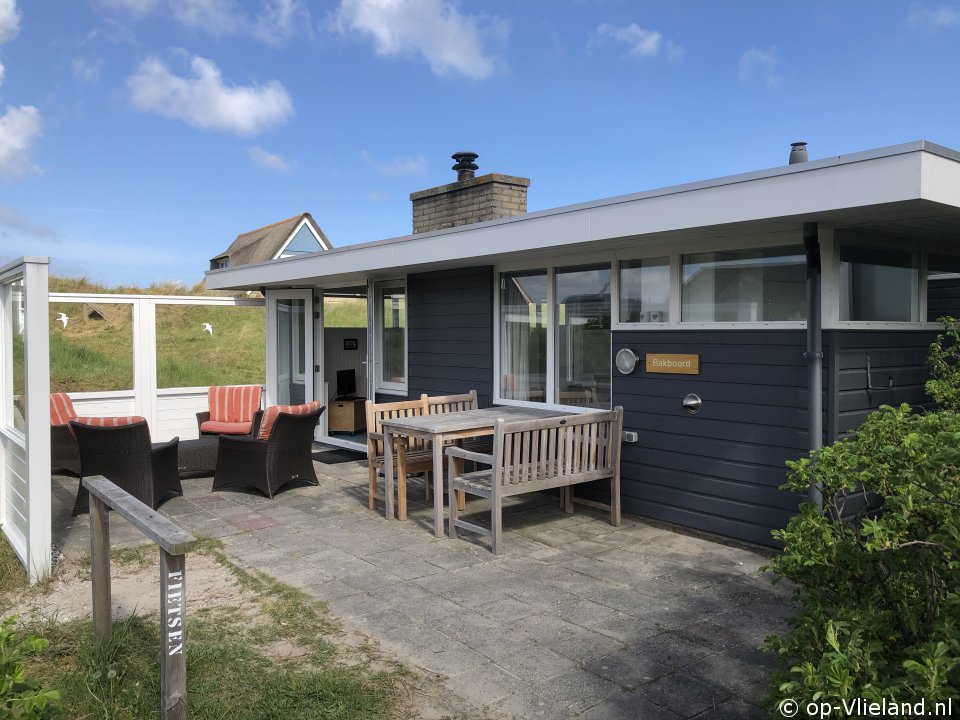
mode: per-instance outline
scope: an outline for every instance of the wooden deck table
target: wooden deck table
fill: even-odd
[[[394,519],[394,449],[393,445],[395,436],[422,438],[432,443],[434,494],[434,533],[437,538],[444,536],[443,500],[444,493],[442,483],[444,463],[443,459],[444,443],[449,441],[494,434],[494,420],[501,418],[508,420],[527,420],[568,415],[573,413],[557,410],[511,406],[500,406],[481,409],[386,420],[381,421],[384,438],[385,514],[387,519]]]

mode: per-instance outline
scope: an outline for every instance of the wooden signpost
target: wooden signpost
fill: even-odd
[[[102,476],[92,476],[81,480],[90,493],[93,616],[95,635],[103,642],[112,636],[109,519],[108,509],[112,508],[160,547],[161,667],[161,720],[184,720],[187,716],[186,689],[186,599],[185,554],[194,548],[197,542],[194,537]]]

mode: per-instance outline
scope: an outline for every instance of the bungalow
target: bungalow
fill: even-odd
[[[208,288],[263,290],[268,300],[267,401],[296,397],[332,399],[326,347],[332,340],[323,323],[323,299],[340,295],[367,298],[368,326],[360,330],[367,397],[385,398],[478,390],[482,403],[577,408],[624,406],[623,507],[628,512],[757,543],[772,544],[770,529],[782,527],[803,499],[781,490],[786,461],[847,434],[880,404],[924,403],[925,356],[941,315],[960,311],[960,152],[922,141],[813,161],[797,146],[783,167],[526,213],[527,179],[496,174],[474,177],[476,154],[457,154],[457,182],[413,194],[413,235],[209,271]],[[322,424],[319,439],[351,446]]]

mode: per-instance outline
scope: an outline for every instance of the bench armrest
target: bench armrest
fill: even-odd
[[[465,460],[493,466],[494,459],[492,455],[469,451],[456,446],[451,446],[446,448],[446,456],[460,458]]]

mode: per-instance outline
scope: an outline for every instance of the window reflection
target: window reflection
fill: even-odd
[[[609,265],[594,267],[557,269],[555,277],[556,289],[556,312],[557,403],[577,406],[605,408],[610,407],[610,377],[611,355],[610,330],[611,308],[610,284],[611,274]]]
[[[548,278],[546,269],[502,274],[500,285],[500,396],[505,399],[545,402],[547,358],[547,286]]]

